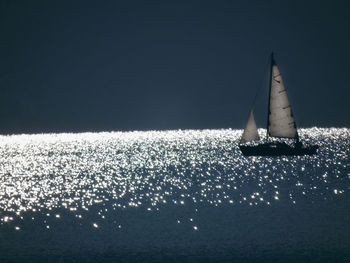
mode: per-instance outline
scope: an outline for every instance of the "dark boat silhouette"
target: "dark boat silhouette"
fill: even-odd
[[[253,108],[250,111],[249,117],[240,141],[239,147],[243,155],[248,156],[278,156],[285,155],[289,156],[298,155],[309,155],[316,154],[318,147],[317,145],[309,146],[304,146],[300,140],[289,100],[283,82],[282,77],[272,54],[271,55],[270,74],[267,122],[267,131],[266,140],[252,145],[252,141],[259,141],[259,135],[254,117]],[[270,141],[271,138],[287,138],[293,141],[291,144],[284,141]]]

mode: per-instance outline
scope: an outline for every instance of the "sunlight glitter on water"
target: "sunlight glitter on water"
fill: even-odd
[[[304,142],[321,146],[318,155],[295,157],[243,157],[237,147],[242,130],[191,130],[135,132],[115,132],[63,134],[14,135],[0,137],[0,213],[1,223],[6,223],[26,212],[47,211],[59,208],[74,212],[77,218],[81,217],[81,211],[88,211],[93,205],[108,204],[105,211],[99,210],[99,216],[103,219],[108,210],[141,209],[152,211],[166,205],[182,206],[204,204],[212,206],[229,205],[246,205],[251,206],[272,205],[276,202],[285,202],[291,205],[297,205],[300,198],[316,201],[337,198],[348,192],[350,186],[349,165],[350,129],[325,129],[313,128],[300,130],[300,135]],[[53,216],[60,220],[60,215],[53,213],[48,217]],[[93,228],[98,228],[97,223],[92,223]],[[197,231],[199,226],[192,226]]]

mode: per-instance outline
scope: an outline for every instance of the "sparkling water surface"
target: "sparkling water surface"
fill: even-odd
[[[47,134],[0,136],[0,262],[19,262],[24,260],[68,262],[123,261],[192,262],[197,261],[230,262],[234,260],[246,262],[261,262],[273,260],[288,262],[350,262],[350,164],[349,160],[350,128],[311,128],[300,130],[300,136],[305,144],[316,144],[320,146],[317,155],[290,157],[243,157],[238,147],[241,130],[193,130],[130,132],[112,132],[69,134]]]

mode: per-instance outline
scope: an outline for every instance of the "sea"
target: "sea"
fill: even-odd
[[[350,262],[350,128],[317,128],[299,129],[299,136],[305,145],[319,145],[318,154],[313,156],[244,157],[237,146],[243,130],[228,129],[74,133],[67,133],[0,136],[0,262],[248,262]]]

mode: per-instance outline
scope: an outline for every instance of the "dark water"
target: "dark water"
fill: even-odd
[[[237,146],[241,130],[172,131],[152,132],[57,134],[1,136],[0,144],[0,262],[350,262],[350,129],[321,129],[314,128],[301,130],[300,134],[305,144],[320,144],[319,155],[294,157],[243,157]]]

